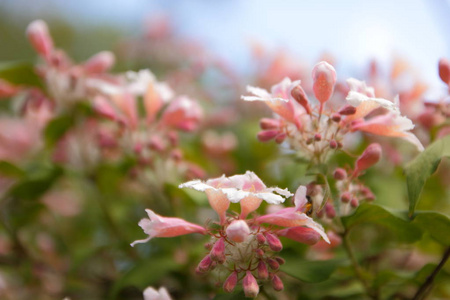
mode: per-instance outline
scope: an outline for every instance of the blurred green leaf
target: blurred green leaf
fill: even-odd
[[[306,261],[291,257],[286,259],[286,263],[281,266],[281,270],[287,274],[296,278],[302,281],[312,283],[324,281],[328,279],[338,267],[343,265],[345,261],[336,259],[332,260],[320,261]]]
[[[414,218],[413,224],[414,223],[420,227],[427,232],[437,241],[442,244],[446,246],[450,246],[450,219],[445,215],[439,213],[433,212],[418,212]]]
[[[11,163],[6,161],[0,161],[0,174],[7,177],[18,178],[22,177],[26,174],[25,173],[23,170]]]
[[[236,291],[233,293],[228,293],[218,294],[212,299],[215,300],[244,300],[249,298],[246,298],[244,293],[241,289],[241,291]]]
[[[353,214],[342,218],[343,225],[347,228],[347,230],[364,223],[370,223],[379,225],[386,228],[397,236],[398,239],[404,242],[409,243],[415,242],[421,238],[422,232],[418,226],[396,215],[384,208],[374,204],[362,203]]]
[[[35,72],[33,64],[26,62],[6,62],[4,63],[0,63],[0,78],[5,80],[13,84],[42,87],[41,80]]]
[[[450,136],[447,136],[434,142],[411,162],[405,168],[409,201],[409,213],[411,217],[414,212],[415,208],[419,199],[421,192],[426,181],[436,170],[440,162],[442,157],[446,157],[450,156]]]

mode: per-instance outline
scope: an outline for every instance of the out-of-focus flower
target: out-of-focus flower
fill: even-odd
[[[170,300],[172,299],[169,294],[166,288],[164,287],[160,287],[159,290],[157,290],[152,287],[148,287],[143,291],[144,300]]]

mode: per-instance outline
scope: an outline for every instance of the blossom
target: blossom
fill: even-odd
[[[171,300],[171,298],[166,288],[164,287],[159,288],[159,290],[157,290],[152,287],[148,287],[143,291],[144,300]]]
[[[149,237],[142,240],[137,240],[130,244],[133,246],[139,243],[144,243],[155,237],[173,237],[186,234],[193,233],[198,233],[205,234],[206,232],[205,228],[195,224],[191,223],[179,218],[163,217],[156,214],[150,209],[146,209],[149,219],[145,218],[140,221],[139,225]]]

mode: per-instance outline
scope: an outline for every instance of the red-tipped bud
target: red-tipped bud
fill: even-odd
[[[268,257],[267,261],[266,261],[269,266],[272,270],[278,270],[280,265],[279,264],[275,259],[269,258]]]
[[[450,84],[450,61],[445,58],[441,58],[439,61],[438,69],[439,71],[439,75],[442,81],[447,84]]]
[[[236,242],[240,243],[245,241],[249,235],[250,233],[250,229],[246,222],[243,220],[235,220],[227,227],[226,232],[228,238],[235,242]]]
[[[314,136],[314,139],[315,141],[319,141],[323,138],[322,137],[320,133],[316,133]]]
[[[243,280],[243,288],[245,296],[249,298],[254,298],[258,295],[259,291],[259,287],[257,282],[255,278],[249,270],[248,272],[247,270],[246,275]]]
[[[40,20],[36,20],[30,23],[26,31],[27,36],[35,50],[41,55],[46,58],[49,58],[53,51],[53,41],[49,33],[47,25],[44,21]]]
[[[329,100],[333,92],[336,81],[336,71],[331,65],[326,62],[322,61],[315,65],[312,72],[313,84],[313,88],[314,94],[318,101],[322,104]]]
[[[277,130],[266,130],[259,132],[257,135],[257,139],[262,142],[266,142],[271,140],[275,138],[279,133],[279,131]]]
[[[277,291],[282,291],[284,288],[283,282],[281,280],[277,275],[274,275],[272,279],[272,285],[274,290]]]
[[[212,260],[221,263],[225,262],[226,258],[225,257],[225,243],[224,238],[220,238],[220,239],[216,241],[216,242],[212,248],[210,254]]]
[[[201,260],[197,267],[196,272],[200,274],[203,273],[207,272],[210,268],[212,263],[212,259],[211,259],[210,255],[207,255]]]
[[[341,196],[341,198],[340,198],[343,203],[347,203],[350,202],[351,198],[352,200],[352,196],[350,192],[344,192]]]
[[[333,113],[331,117],[332,121],[337,122],[337,123],[341,121],[341,115],[337,113]]]
[[[347,176],[347,174],[345,170],[341,168],[337,168],[334,172],[333,175],[336,180],[344,180]]]
[[[267,242],[271,250],[277,252],[281,251],[283,247],[281,242],[278,237],[270,233],[266,233],[265,236],[267,240]]]
[[[236,272],[232,272],[225,281],[223,285],[223,289],[225,292],[230,293],[234,290],[238,280],[238,277]]]
[[[332,219],[333,218],[336,216],[336,212],[333,205],[331,203],[327,203],[325,207],[325,212],[328,218]]]
[[[262,257],[264,256],[264,251],[261,249],[259,248],[255,250],[256,255],[261,258]]]
[[[300,105],[304,107],[304,108],[308,114],[311,114],[311,109],[310,107],[308,98],[305,92],[301,86],[299,85],[298,85],[291,90],[291,95]]]
[[[258,233],[256,236],[257,240],[259,244],[264,244],[266,242],[266,238],[262,233]]]
[[[359,202],[357,198],[355,197],[353,197],[350,202],[350,205],[354,208],[356,208],[359,204]]]
[[[266,280],[268,277],[269,276],[268,271],[266,264],[262,261],[260,261],[257,267],[257,270],[258,278],[262,280]]]
[[[285,264],[285,260],[283,258],[279,257],[275,257],[275,260],[281,265]]]
[[[103,73],[110,69],[114,64],[115,62],[115,58],[114,54],[108,51],[102,51],[93,56],[87,61],[84,64],[84,69],[86,73],[94,74]]]
[[[344,107],[340,109],[338,113],[341,115],[351,115],[355,114],[356,110],[356,107],[349,105],[348,105],[344,106]]]
[[[374,144],[369,145],[358,159],[356,162],[356,168],[355,166],[354,176],[369,168],[375,164],[380,160],[382,152],[382,150],[381,146],[377,143],[372,143]]]
[[[278,129],[280,126],[281,125],[279,120],[275,119],[266,118],[262,118],[260,121],[260,128],[264,130],[274,129]]]
[[[330,148],[332,149],[336,149],[338,147],[338,143],[334,140],[331,140],[329,143]]]
[[[280,133],[280,134],[276,136],[275,141],[276,143],[280,144],[285,140],[287,136],[286,133]]]

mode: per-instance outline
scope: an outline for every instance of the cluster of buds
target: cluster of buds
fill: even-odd
[[[257,135],[260,141],[274,140],[278,143],[283,143],[301,155],[316,163],[324,162],[332,152],[343,147],[344,137],[351,132],[359,131],[382,136],[400,137],[416,145],[418,150],[424,150],[418,138],[409,131],[414,128],[414,124],[407,118],[400,114],[397,99],[393,102],[385,99],[375,97],[373,88],[367,87],[365,83],[352,78],[347,80],[349,91],[346,99],[347,103],[338,109],[325,106],[332,97],[336,81],[336,73],[333,67],[325,62],[320,62],[313,68],[312,75],[314,96],[318,101],[318,105],[313,105],[298,80],[293,82],[287,77],[282,82],[272,87],[270,92],[260,88],[248,86],[247,90],[253,96],[241,96],[244,101],[264,101],[275,114],[274,118],[263,118],[260,123],[262,131]],[[378,114],[374,117],[375,110]]]
[[[132,245],[149,241],[152,237],[171,237],[191,233],[199,233],[210,236],[210,240],[205,246],[208,251],[196,269],[197,273],[205,274],[213,271],[219,281],[223,281],[223,289],[227,292],[233,291],[238,283],[242,282],[244,292],[247,297],[256,297],[259,292],[259,285],[265,282],[270,281],[275,291],[283,290],[283,284],[278,274],[279,266],[285,262],[278,254],[283,247],[279,237],[283,236],[295,241],[311,245],[317,243],[322,237],[326,242],[330,242],[321,225],[305,214],[308,202],[306,195],[306,187],[300,186],[294,196],[294,207],[284,208],[268,214],[259,216],[254,212],[264,200],[270,204],[280,204],[287,198],[293,196],[287,189],[269,188],[252,172],[248,171],[244,174],[210,179],[205,182],[198,180],[190,181],[180,185],[180,188],[190,188],[205,192],[211,206],[217,213],[219,217],[219,222],[213,222],[204,227],[188,222],[182,219],[162,217],[150,210],[146,210],[150,219],[142,219],[138,225],[150,236],[146,239],[135,241]],[[231,203],[239,203],[241,208],[240,213],[228,211]]]

